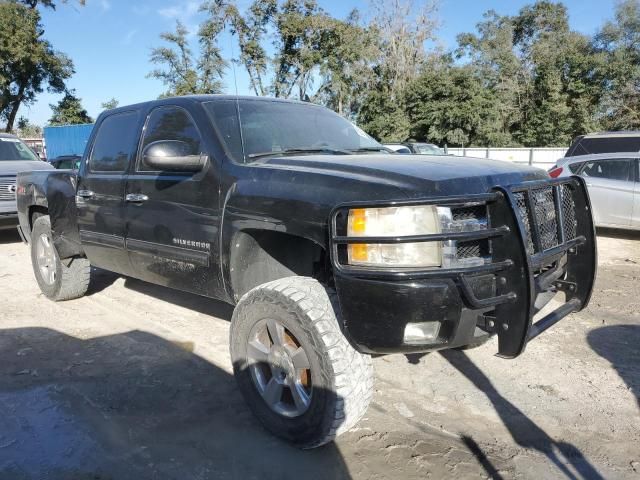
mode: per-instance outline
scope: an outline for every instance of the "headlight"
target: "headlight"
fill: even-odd
[[[411,206],[380,208],[354,209],[349,211],[347,229],[347,235],[351,237],[385,237],[436,234],[441,232],[441,225],[438,214],[438,207],[428,205],[426,206]],[[389,244],[348,244],[348,263],[353,265],[368,266],[418,267],[434,267],[441,266],[442,261],[441,242],[435,241],[425,242]]]

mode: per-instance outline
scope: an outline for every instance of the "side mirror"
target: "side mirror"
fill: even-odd
[[[195,172],[200,171],[203,167],[207,158],[207,155],[194,155],[190,153],[191,147],[185,142],[177,140],[162,140],[151,143],[144,148],[143,155],[143,161],[146,166],[154,170],[165,171]]]

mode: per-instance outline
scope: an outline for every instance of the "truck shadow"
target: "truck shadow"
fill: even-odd
[[[0,230],[0,244],[18,243],[22,241],[17,231],[14,227],[10,229]]]
[[[210,298],[153,284],[132,278],[125,278],[125,287],[138,293],[168,302],[181,307],[200,313],[216,317],[225,320],[230,321],[233,313],[234,307],[224,302]]]
[[[227,478],[231,479],[264,478],[349,478],[349,472],[337,447],[333,443],[311,451],[301,451],[275,438],[262,429],[244,403],[231,374],[193,353],[190,343],[172,342],[146,332],[136,331],[87,339],[80,339],[47,328],[0,329],[0,454],[0,477],[15,480],[37,478],[82,480],[132,478]]]
[[[587,479],[599,479],[603,478],[576,447],[566,442],[559,442],[550,437],[547,433],[517,407],[502,395],[493,385],[489,379],[463,352],[452,350],[446,350],[440,352],[443,357],[487,396],[505,426],[509,431],[514,441],[523,448],[536,450],[545,455],[567,478],[572,479],[582,478]],[[489,475],[495,470],[488,461],[479,448],[475,449],[468,445],[471,451],[476,450],[480,453],[476,455]],[[568,465],[572,466],[577,475],[569,469]]]
[[[640,240],[640,231],[636,230],[615,229],[611,228],[603,227],[597,227],[597,235],[599,236],[613,238],[617,239],[636,240]]]
[[[599,355],[609,361],[636,399],[639,409],[640,406],[640,325],[614,325],[598,328],[589,332],[587,340],[592,349]]]

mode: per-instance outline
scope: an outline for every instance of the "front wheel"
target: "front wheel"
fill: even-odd
[[[34,273],[38,284],[42,292],[49,298],[55,301],[69,300],[83,296],[88,288],[90,276],[90,262],[85,258],[73,258],[68,265],[62,263],[55,248],[52,237],[50,219],[48,215],[44,215],[37,218],[34,223],[31,235],[31,256]]]
[[[230,333],[231,353],[235,375],[242,393],[251,410],[265,426],[272,433],[302,448],[312,448],[325,444],[356,424],[365,413],[373,393],[373,371],[370,357],[359,353],[349,344],[340,329],[332,300],[333,294],[315,280],[307,277],[288,277],[258,286],[242,297],[233,314]]]

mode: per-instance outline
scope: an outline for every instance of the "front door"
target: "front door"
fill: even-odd
[[[630,226],[634,199],[634,182],[632,165],[633,159],[606,159],[586,162],[580,174],[585,178],[588,188],[594,214],[595,225],[606,226]]]
[[[200,132],[191,114],[184,108],[172,105],[155,107],[148,115],[135,167],[129,176],[126,188],[127,248],[137,277],[150,282],[213,297],[218,296],[221,290],[221,277],[216,250],[220,222],[218,206],[218,180],[213,162],[208,160],[200,172],[193,173],[176,171],[164,172],[155,170],[144,163],[142,154],[147,146],[155,142],[170,140],[179,141],[189,146],[189,155],[208,154]]]
[[[76,200],[78,215],[78,224],[83,248],[92,265],[130,276],[132,271],[124,243],[125,233],[124,210],[124,193],[126,173],[130,162],[135,156],[137,146],[139,122],[139,113],[135,111],[127,111],[106,116],[96,125],[86,162],[82,165],[78,180]]]

